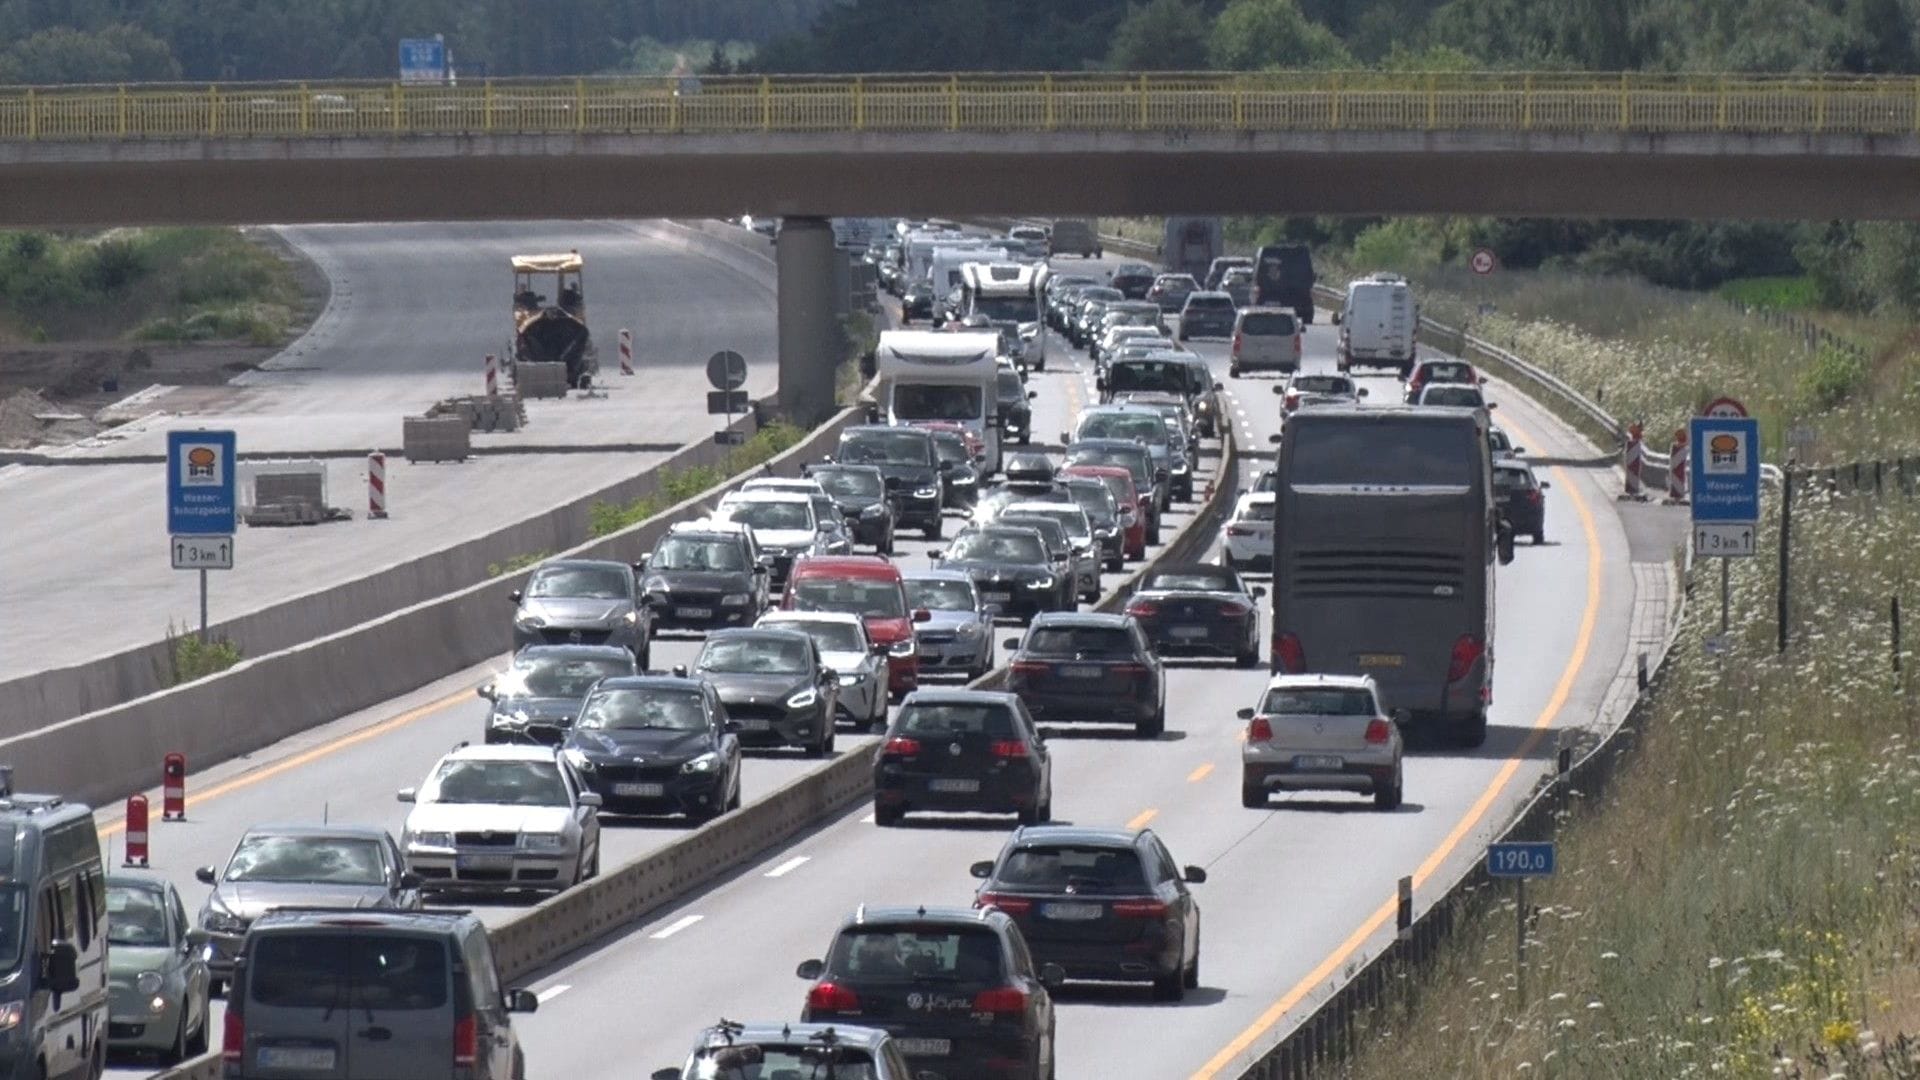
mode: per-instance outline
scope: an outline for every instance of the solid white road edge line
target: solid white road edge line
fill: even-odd
[[[650,936],[655,940],[664,940],[692,926],[702,920],[705,916],[699,915],[686,915]]]
[[[796,869],[810,860],[810,856],[798,855],[783,862],[766,872],[764,876],[768,878],[779,878]]]
[[[572,989],[570,984],[559,984],[538,992],[535,997],[541,1004],[545,1004]]]

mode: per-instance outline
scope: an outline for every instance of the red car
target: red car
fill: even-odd
[[[1485,384],[1486,379],[1476,371],[1470,363],[1455,359],[1426,359],[1418,362],[1407,380],[1404,400],[1410,404],[1418,401],[1422,390],[1431,383],[1457,383],[1475,385]]]
[[[1146,553],[1147,521],[1153,510],[1151,492],[1141,495],[1134,486],[1132,473],[1124,466],[1082,465],[1069,465],[1059,471],[1061,475],[1098,478],[1113,492],[1115,501],[1120,509],[1124,541],[1123,545],[1125,557],[1132,560],[1143,559]]]
[[[930,611],[909,609],[901,574],[893,561],[877,556],[806,556],[795,561],[779,606],[785,610],[842,612],[860,615],[874,647],[887,647],[889,692],[896,700],[918,687],[918,656],[913,624],[931,620]]]

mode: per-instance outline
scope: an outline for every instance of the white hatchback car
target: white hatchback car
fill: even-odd
[[[400,789],[399,801],[412,804],[400,842],[407,869],[421,878],[423,892],[559,891],[597,875],[600,861],[599,794],[589,791],[552,747],[509,744],[460,746],[437,761],[421,787]]]
[[[1276,496],[1272,490],[1247,492],[1239,496],[1231,516],[1223,528],[1221,539],[1222,559],[1227,567],[1234,570],[1268,568],[1272,566]]]
[[[1371,794],[1378,808],[1392,810],[1402,805],[1403,741],[1397,725],[1382,711],[1374,681],[1370,676],[1307,674],[1285,674],[1272,677],[1257,707],[1239,710],[1239,717],[1248,723],[1243,747],[1242,802],[1248,808],[1264,808],[1274,790],[1340,790]]]
[[[823,663],[834,671],[839,681],[839,713],[856,726],[884,725],[887,718],[888,684],[888,662],[885,647],[876,648],[867,636],[863,619],[859,615],[839,612],[775,610],[762,615],[755,625],[802,631],[812,638]]]

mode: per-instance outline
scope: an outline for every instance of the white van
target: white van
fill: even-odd
[[[1419,320],[1419,308],[1404,277],[1386,273],[1376,273],[1349,283],[1342,309],[1333,317],[1339,331],[1337,363],[1340,370],[1347,371],[1353,366],[1396,368],[1404,380],[1411,372],[1416,360],[1415,336]]]

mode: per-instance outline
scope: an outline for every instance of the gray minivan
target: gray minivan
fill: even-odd
[[[1082,257],[1100,258],[1103,253],[1093,221],[1081,219],[1061,219],[1053,222],[1050,233],[1050,255],[1076,254]]]
[[[10,1020],[0,1032],[0,1077],[100,1076],[105,1067],[109,1024],[105,878],[97,833],[89,808],[51,795],[13,794],[10,768],[0,767],[0,1016]]]
[[[417,1080],[524,1080],[526,1069],[508,1014],[535,1012],[538,1001],[529,990],[501,990],[489,941],[480,919],[465,911],[407,912],[285,907],[262,916],[253,924],[237,967],[225,1019],[222,1053],[228,1080],[356,1080],[401,1077]]]

